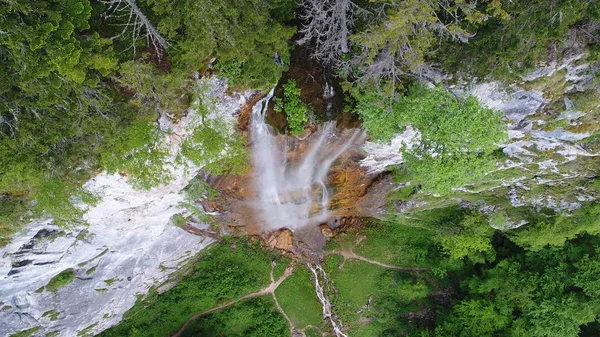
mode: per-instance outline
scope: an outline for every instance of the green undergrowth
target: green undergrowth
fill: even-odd
[[[193,315],[260,289],[270,283],[269,275],[272,261],[278,259],[278,255],[261,247],[258,243],[245,239],[227,239],[201,252],[193,264],[189,275],[184,275],[176,286],[163,294],[158,294],[154,291],[144,298],[139,300],[133,308],[124,315],[124,321],[119,325],[104,332],[100,336],[108,337],[135,336],[151,336],[162,337],[173,333],[178,330],[185,321]]]
[[[271,296],[267,295],[262,297],[250,299],[240,302],[228,308],[223,309],[193,321],[186,329],[181,336],[186,337],[279,337],[290,336],[289,328],[285,319],[277,310]]]
[[[431,290],[425,281],[407,272],[389,270],[369,263],[357,260],[347,260],[343,265],[343,269],[339,267],[343,260],[341,256],[331,255],[326,258],[325,267],[337,290],[337,295],[334,305],[334,309],[344,324],[348,335],[360,337],[389,335],[398,334],[406,328],[406,323],[396,319],[401,315],[418,309],[414,299],[426,300],[427,293]]]
[[[600,205],[596,202],[583,202],[578,210],[565,212],[527,206],[503,210],[491,209],[484,214],[468,204],[451,201],[434,208],[418,210],[390,217],[387,222],[370,221],[361,228],[350,230],[334,238],[336,249],[342,248],[376,261],[398,266],[431,268],[431,271],[401,271],[391,270],[359,260],[344,260],[342,256],[333,254],[326,257],[325,268],[337,291],[332,302],[349,335],[354,336],[462,336],[595,336],[588,327],[598,326],[599,285],[594,274],[600,270],[597,251],[600,228]],[[506,222],[514,218],[524,219],[528,223],[516,229],[507,229]],[[598,188],[592,180],[586,189]]]
[[[287,83],[283,85],[283,98],[275,98],[275,112],[285,112],[287,120],[288,127],[292,135],[301,135],[305,126],[308,121],[308,117],[307,112],[313,108],[300,100],[301,89],[297,87],[295,79],[290,79]]]
[[[284,281],[277,289],[275,294],[281,307],[297,328],[301,329],[309,325],[320,327],[323,321],[322,316],[322,308],[316,296],[315,290],[311,280],[310,271],[305,268],[298,268],[295,272]]]

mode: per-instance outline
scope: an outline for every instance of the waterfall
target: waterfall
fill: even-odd
[[[327,277],[325,270],[318,264],[313,265],[307,262],[308,269],[312,272],[316,290],[317,296],[322,305],[323,315],[323,319],[329,319],[332,325],[334,332],[337,337],[349,337],[340,330],[343,326],[341,322],[337,317],[337,315],[333,314],[331,308],[331,304],[326,294],[331,291],[331,281]]]
[[[303,159],[288,159],[289,144],[293,146],[296,142],[295,138],[275,134],[274,130],[266,123],[267,106],[274,93],[274,87],[268,95],[259,101],[253,108],[250,123],[250,129],[252,144],[252,153],[255,172],[254,186],[257,193],[257,199],[254,203],[254,207],[258,213],[262,230],[271,230],[283,228],[296,229],[311,225],[317,225],[327,221],[330,215],[329,207],[329,192],[325,183],[327,173],[334,161],[364,134],[357,129],[351,132],[349,137],[336,136],[334,132],[335,126],[334,122],[325,122],[318,131],[309,138],[310,143],[309,148]]]

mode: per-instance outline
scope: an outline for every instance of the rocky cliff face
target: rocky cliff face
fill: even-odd
[[[0,250],[0,330],[8,334],[38,327],[36,335],[74,336],[78,334],[94,334],[116,324],[134,303],[137,295],[145,294],[150,287],[162,285],[184,262],[213,241],[210,237],[192,234],[206,233],[207,225],[187,223],[186,230],[170,224],[171,216],[185,211],[178,205],[184,200],[180,193],[199,168],[172,165],[176,178],[171,184],[148,191],[135,191],[121,175],[100,174],[86,184],[85,188],[101,197],[101,202],[88,210],[85,219],[90,226],[67,229],[56,227],[50,219],[33,221],[7,246]],[[504,112],[509,129],[510,139],[498,157],[498,168],[487,175],[484,180],[457,189],[453,198],[472,201],[477,199],[480,207],[511,207],[526,205],[566,210],[578,208],[580,203],[600,197],[594,190],[585,187],[585,181],[597,176],[600,147],[594,137],[600,130],[600,89],[592,79],[600,68],[600,64],[586,61],[586,55],[568,51],[561,62],[554,61],[525,77],[522,82],[510,85],[493,82],[455,86],[457,92],[476,96],[487,105]],[[398,149],[414,142],[418,132],[409,128],[389,144],[366,142],[357,144],[336,161],[327,177],[334,214],[329,225],[292,233],[289,229],[267,234],[253,226],[251,200],[254,195],[251,172],[243,176],[222,176],[208,181],[223,194],[216,202],[205,203],[205,210],[221,212],[215,219],[242,233],[263,235],[266,243],[285,250],[311,249],[323,245],[332,228],[344,222],[351,224],[355,216],[384,217],[386,193],[398,187],[385,172],[386,168],[403,162]],[[218,101],[215,116],[225,117],[233,128],[237,112],[245,103],[257,101],[250,94],[227,96],[224,82],[210,80],[210,95]],[[186,125],[193,122],[194,112],[176,125],[162,124],[180,137],[167,137],[166,142],[177,152],[181,137],[187,136]],[[443,202],[430,195],[396,205],[399,212],[421,207],[435,207]],[[308,131],[301,139],[280,139],[291,144],[289,156],[301,157],[311,139]],[[63,286],[53,291],[59,274],[63,276]],[[524,225],[519,219],[511,219],[510,226]],[[499,199],[508,200],[504,205]],[[248,119],[242,114],[240,120]]]
[[[181,138],[186,137],[189,126],[194,124],[195,112],[192,111],[175,126],[166,120],[161,121],[161,127],[171,129],[177,137],[165,137],[165,143],[172,148],[173,164],[165,168],[173,171],[176,178],[169,184],[146,191],[135,190],[127,182],[126,177],[101,173],[83,187],[102,199],[98,204],[89,208],[83,219],[90,225],[69,229],[56,227],[51,219],[35,219],[5,247],[0,249],[0,331],[3,336],[30,329],[34,336],[58,336],[93,335],[119,322],[126,311],[132,307],[139,295],[147,294],[149,287],[168,286],[169,275],[178,270],[184,262],[215,240],[208,237],[196,235],[173,225],[170,220],[172,216],[183,211],[180,203],[185,200],[181,192],[199,169],[190,164],[179,165],[174,162]],[[211,115],[235,123],[235,115],[245,103],[250,94],[227,96],[225,82],[213,79],[207,80],[210,90],[208,94],[216,100],[216,109]],[[206,230],[209,226],[202,224],[187,224],[201,230]]]

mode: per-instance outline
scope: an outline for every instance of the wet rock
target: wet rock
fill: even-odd
[[[289,251],[293,251],[293,234],[291,230],[287,229],[282,229],[284,230],[277,231],[270,234],[267,240],[268,245],[272,248],[284,250]]]

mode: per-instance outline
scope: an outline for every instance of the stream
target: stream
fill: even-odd
[[[316,264],[307,263],[307,267],[312,273],[317,296],[322,306],[323,314],[323,318],[329,320],[337,337],[349,337],[341,330],[343,326],[342,322],[338,319],[337,315],[332,312],[332,305],[327,296],[333,291],[333,284],[320,264],[316,263]]]

